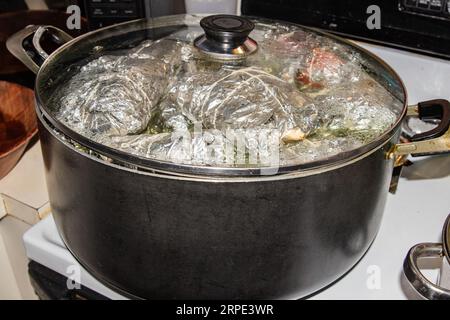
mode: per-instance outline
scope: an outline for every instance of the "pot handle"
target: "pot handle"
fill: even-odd
[[[450,102],[443,99],[438,99],[434,100],[426,101],[413,106],[408,107],[407,116],[415,116],[422,120],[432,120],[430,119],[440,120],[439,126],[429,131],[415,135],[410,138],[408,143],[401,143],[394,145],[388,153],[388,158],[403,157],[407,155],[418,156],[447,153],[450,152]]]
[[[417,263],[418,259],[429,257],[440,258],[444,257],[443,246],[439,243],[422,243],[416,245],[410,249],[404,261],[403,270],[406,277],[409,282],[420,295],[429,300],[450,300],[450,290],[438,286],[434,284],[425,277],[420,270]]]
[[[32,71],[37,74],[44,61],[48,58],[49,54],[41,47],[41,39],[45,33],[49,33],[53,42],[59,46],[73,39],[70,35],[58,28],[51,26],[41,26],[31,25],[21,30],[9,37],[6,43],[8,50],[26,66]]]

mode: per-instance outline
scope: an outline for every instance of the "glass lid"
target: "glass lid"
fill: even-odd
[[[274,173],[313,168],[351,159],[376,147],[388,139],[404,113],[405,95],[403,85],[394,72],[381,61],[364,51],[338,38],[296,25],[260,19],[221,15],[208,17],[184,15],[158,18],[150,21],[141,20],[100,30],[78,38],[58,50],[46,61],[39,74],[36,90],[45,116],[57,131],[69,137],[74,143],[112,159],[120,159],[136,165],[183,172],[232,175],[237,174],[261,174],[262,169],[275,169]]]

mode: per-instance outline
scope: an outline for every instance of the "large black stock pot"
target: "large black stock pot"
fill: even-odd
[[[72,66],[82,59],[100,57],[104,52],[133,47],[144,40],[153,40],[191,30],[198,33],[192,40],[193,46],[208,59],[232,64],[262,53],[257,47],[257,31],[273,24],[284,24],[267,20],[222,17],[219,21],[203,21],[204,37],[198,16],[171,16],[130,22],[98,30],[74,39],[51,26],[30,26],[8,40],[8,49],[36,73],[36,109],[51,207],[59,232],[67,246],[83,267],[104,284],[131,297],[158,299],[164,298],[205,299],[266,298],[285,298],[306,296],[324,287],[344,275],[364,254],[374,239],[379,228],[394,166],[400,166],[407,155],[441,153],[450,150],[450,104],[443,100],[435,100],[407,107],[405,88],[396,73],[380,59],[362,49],[339,38],[302,27],[289,25],[317,37],[330,40],[363,58],[365,70],[399,102],[394,111],[396,118],[387,129],[365,144],[312,161],[282,164],[272,171],[263,171],[259,166],[239,166],[229,167],[165,161],[157,158],[148,158],[100,143],[71,128],[55,116],[50,97],[58,90],[57,85],[59,76],[72,72]],[[417,117],[427,120],[433,119],[437,125],[433,130],[409,137],[409,141],[399,143],[402,123],[406,117]],[[44,36],[61,46],[49,56],[41,46]],[[304,86],[317,88],[303,75],[300,79]],[[254,24],[256,41],[247,37]],[[321,54],[320,58],[329,59],[327,55]]]

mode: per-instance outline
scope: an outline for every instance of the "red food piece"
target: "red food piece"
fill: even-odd
[[[337,72],[340,67],[344,64],[342,60],[332,52],[327,51],[322,48],[314,48],[310,68],[313,72],[316,71],[321,71],[325,69],[332,71]]]
[[[313,81],[312,78],[315,74],[320,73],[327,71],[327,73],[333,73],[338,72],[339,68],[344,64],[342,60],[332,52],[327,51],[322,48],[314,48],[312,54],[310,64],[306,70],[298,70],[296,74],[295,79],[297,83],[301,89],[307,89],[320,90],[324,88],[325,84],[322,82]]]

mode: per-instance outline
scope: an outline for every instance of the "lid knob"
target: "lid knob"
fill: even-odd
[[[194,44],[200,51],[216,59],[229,60],[242,59],[257,50],[257,43],[252,39],[248,37],[250,33],[255,27],[254,23],[248,19],[238,16],[221,14],[209,16],[201,19],[200,26],[204,29],[205,34],[195,39]]]
[[[252,30],[254,29],[254,24],[250,20],[238,16],[228,15],[214,15],[203,18],[200,22],[200,26],[204,29],[207,39],[227,44],[238,46],[243,44]]]

